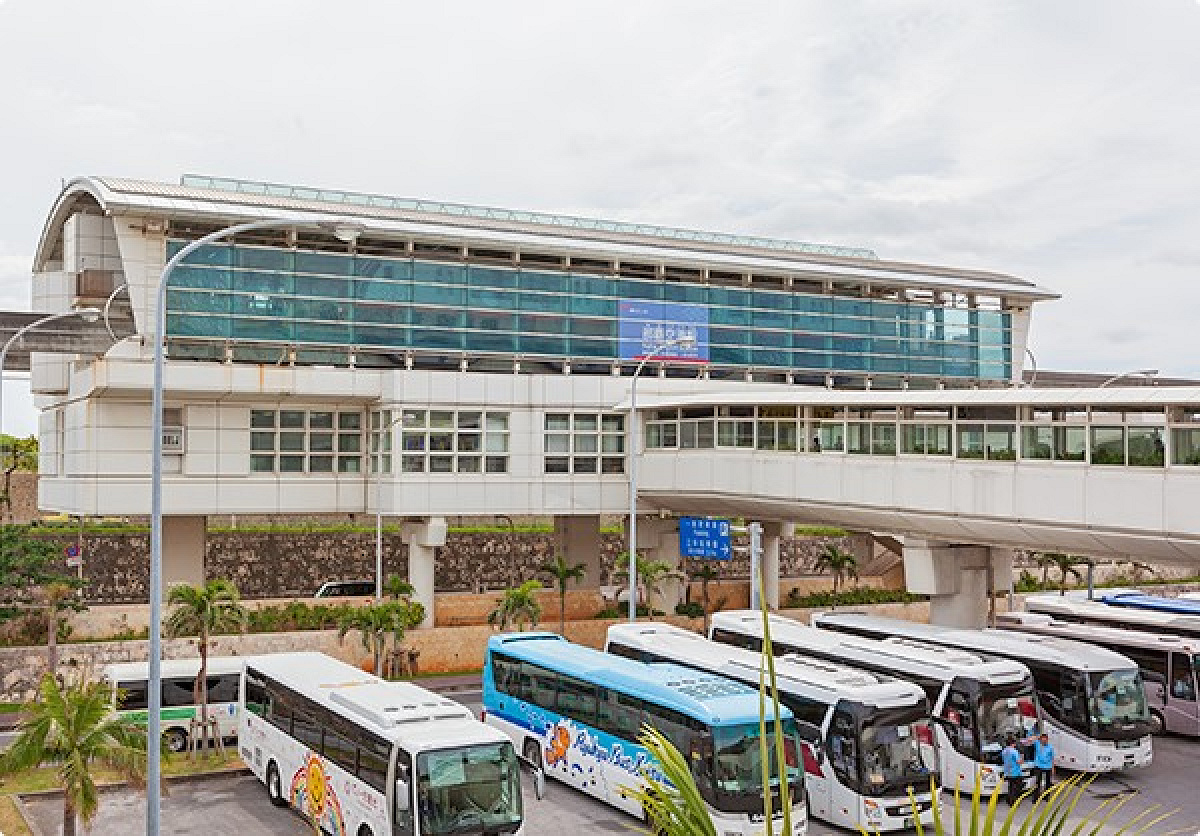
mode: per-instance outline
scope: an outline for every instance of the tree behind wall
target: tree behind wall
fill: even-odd
[[[550,576],[559,593],[560,613],[560,634],[565,633],[565,609],[568,586],[571,580],[581,581],[586,573],[586,566],[582,563],[569,565],[560,553],[553,560],[542,564],[539,568],[539,572]]]
[[[833,606],[836,608],[839,590],[848,578],[858,579],[857,558],[852,554],[842,550],[835,545],[830,544],[819,554],[814,564],[815,572],[828,572],[832,577]]]

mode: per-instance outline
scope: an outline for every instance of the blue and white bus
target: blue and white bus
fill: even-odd
[[[483,674],[483,720],[507,734],[524,757],[551,776],[630,814],[644,818],[644,810],[628,790],[645,786],[643,771],[655,767],[652,757],[637,741],[643,725],[652,726],[669,739],[691,764],[697,786],[708,806],[718,834],[762,834],[764,830],[758,691],[746,685],[672,664],[645,664],[568,642],[554,633],[500,634],[489,639]],[[807,833],[807,815],[800,750],[801,738],[790,710],[782,709],[793,834]],[[774,751],[773,714],[768,700],[769,751]],[[772,781],[773,809],[779,811],[779,777]],[[777,813],[774,832],[780,834],[781,813]]]

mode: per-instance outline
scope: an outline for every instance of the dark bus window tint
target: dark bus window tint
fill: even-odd
[[[375,789],[381,792],[385,792],[390,747],[385,741],[370,736],[369,740],[359,748],[358,757],[358,777]]]
[[[758,638],[727,630],[717,628],[712,631],[712,639],[715,641],[756,651],[761,651],[762,642]]]
[[[267,689],[260,673],[250,668],[246,674],[246,706],[248,711],[261,717],[267,716],[269,699]]]
[[[849,714],[837,711],[832,722],[828,736],[828,747],[830,760],[834,770],[840,781],[848,787],[854,789],[858,788],[857,736],[853,719]]]
[[[235,674],[224,674],[220,675],[207,677],[208,703],[230,703],[237,702],[238,698],[239,676]]]
[[[291,734],[295,739],[304,744],[317,753],[322,753],[322,728],[313,717],[302,711],[294,712]]]
[[[643,720],[641,704],[639,700],[618,693],[612,713],[614,733],[625,740],[635,741],[640,733]]]
[[[357,750],[355,744],[346,738],[330,729],[326,728],[324,732],[323,755],[352,775],[356,774],[357,766],[356,758]]]
[[[271,690],[268,695],[267,716],[268,721],[286,733],[291,733],[291,708],[278,692]]]
[[[596,725],[596,688],[591,684],[565,676],[560,676],[558,680],[557,703],[557,710],[562,714],[578,722],[591,726]]]
[[[516,673],[519,669],[519,664],[514,660],[503,655],[493,653],[491,659],[491,664],[493,683],[496,689],[504,693],[514,694],[512,689],[516,679]]]
[[[175,678],[162,681],[162,707],[171,707],[190,706],[196,703],[193,690],[195,681],[191,678]]]
[[[148,703],[147,685],[145,681],[127,681],[117,683],[118,695],[118,705],[121,710],[147,710]]]
[[[555,674],[535,666],[528,666],[532,669],[532,695],[530,701],[539,706],[552,711],[556,709],[557,678]]]
[[[1196,701],[1197,697],[1191,661],[1187,654],[1175,652],[1172,655],[1171,686],[1171,697],[1181,700],[1190,701]]]

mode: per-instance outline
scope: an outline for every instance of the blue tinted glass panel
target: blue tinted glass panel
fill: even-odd
[[[897,336],[900,332],[900,322],[895,319],[877,319],[872,320],[870,324],[870,333],[883,336]]]
[[[497,308],[505,310],[516,310],[519,297],[517,293],[511,291],[500,289],[470,287],[467,291],[467,306],[473,308]]]
[[[350,329],[344,324],[330,324],[307,322],[296,322],[295,327],[295,340],[302,342],[333,344],[343,344],[347,342],[350,336]]]
[[[473,332],[465,335],[465,349],[470,351],[493,352],[515,352],[517,348],[517,340],[516,335],[500,333],[485,333]]]
[[[418,304],[428,304],[454,306],[460,306],[464,304],[466,291],[465,287],[456,285],[442,285],[414,283],[413,288],[413,301]]]
[[[792,333],[792,343],[793,347],[807,349],[815,351],[823,351],[828,350],[830,338],[826,336],[813,334],[799,333]]]
[[[379,326],[360,326],[355,328],[355,341],[361,345],[386,346],[400,348],[408,347],[408,328],[387,328]]]
[[[866,334],[870,333],[872,323],[868,320],[845,317],[833,316],[833,331],[838,333],[849,334]]]
[[[361,277],[370,279],[407,280],[411,278],[412,272],[412,263],[407,260],[387,259],[358,256],[354,260],[354,274]]]
[[[998,311],[991,311],[984,310],[976,312],[977,324],[982,327],[994,329],[1001,329],[1005,327],[1005,319],[1006,315]]]
[[[796,368],[815,369],[826,369],[830,367],[830,355],[825,352],[816,353],[812,352],[795,351],[792,355],[792,360],[793,364]]]
[[[411,300],[412,288],[411,283],[400,281],[388,281],[380,279],[367,280],[362,279],[355,283],[357,298],[382,301],[406,302]]]
[[[485,331],[517,331],[517,315],[491,312],[469,311],[466,314],[466,328]]]
[[[942,373],[942,361],[938,359],[926,358],[910,358],[908,362],[909,373],[934,376],[940,376]]]
[[[233,318],[231,337],[250,340],[262,340],[289,341],[293,339],[292,321],[273,318],[265,319]]]
[[[1007,365],[1003,364],[989,364],[981,363],[979,367],[980,377],[990,379],[1005,379],[1010,376]]]
[[[297,295],[344,299],[351,299],[351,285],[350,280],[320,276],[297,275],[295,279],[295,291]]]
[[[345,322],[349,320],[350,306],[336,302],[324,300],[295,299],[292,303],[292,315],[298,319],[320,320],[334,322]],[[347,341],[347,335],[343,334],[336,342],[343,343]]]
[[[518,272],[513,269],[470,267],[468,271],[468,283],[473,287],[483,287],[516,288]]]
[[[793,294],[792,299],[792,309],[797,312],[812,313],[829,313],[831,306],[831,301],[829,297],[818,296],[809,294]]]
[[[448,265],[417,261],[413,265],[413,275],[414,281],[436,284],[447,284],[460,285],[466,283],[466,269],[461,266]]]
[[[174,269],[168,279],[168,287],[174,288],[179,287],[221,289],[228,290],[232,285],[232,276],[230,271],[225,269],[203,268],[181,266]]]
[[[974,358],[976,350],[975,346],[965,343],[942,343],[943,356],[948,359],[961,360],[969,360]]]
[[[526,311],[537,311],[551,313],[567,313],[569,305],[569,297],[565,295],[556,295],[540,293],[522,292],[519,302],[520,309]]]
[[[183,290],[168,288],[167,293],[167,307],[169,311],[188,312],[229,313],[231,305],[230,298],[227,294],[198,291]]]
[[[618,314],[618,304],[616,299],[610,298],[593,298],[574,296],[569,299],[569,306],[572,313],[578,314],[616,318]]]
[[[840,337],[836,336],[831,338],[831,350],[837,353],[849,353],[862,354],[870,351],[870,340],[866,339],[858,339],[850,337]]]
[[[867,317],[871,316],[871,304],[869,301],[843,298],[834,298],[832,301],[832,307],[833,313],[846,316]]]
[[[824,315],[814,314],[794,313],[792,317],[792,327],[797,330],[814,332],[825,334],[831,332],[831,317]]]
[[[335,276],[347,276],[351,274],[353,266],[353,258],[348,255],[340,255],[299,251],[295,255],[295,270],[302,273],[319,274]]]
[[[567,319],[563,317],[551,316],[541,316],[533,314],[520,314],[520,331],[527,333],[550,334],[563,334],[567,332]]]
[[[952,376],[976,377],[976,364],[967,362],[956,362],[946,361],[943,367],[946,374]]]
[[[421,326],[427,328],[449,328],[455,329],[463,327],[464,314],[459,311],[431,308],[415,308],[410,309],[411,323],[415,326]]]
[[[233,274],[233,286],[234,290],[246,292],[262,292],[289,295],[293,293],[293,278],[291,274],[285,273],[250,271],[244,271]]]
[[[599,339],[585,339],[573,336],[570,341],[571,354],[574,356],[608,358],[615,358],[615,341]]]
[[[705,304],[708,300],[707,288],[702,286],[669,282],[665,282],[663,291],[665,301],[673,301],[697,304]]]
[[[839,370],[854,371],[865,371],[868,369],[865,356],[860,354],[832,354],[832,367]]]
[[[906,369],[906,361],[902,358],[875,356],[869,357],[869,366],[872,371],[891,373],[903,373]]]
[[[453,349],[463,349],[463,335],[458,332],[441,328],[413,328],[411,333],[414,346],[426,348]]]
[[[755,331],[750,336],[750,340],[752,344],[765,347],[790,347],[792,344],[792,337],[790,333],[785,331]]]
[[[749,307],[751,297],[749,291],[745,291],[719,287],[709,287],[709,302],[715,310],[719,308],[736,308]]]
[[[569,332],[579,336],[617,337],[618,332],[618,323],[614,320],[573,318],[569,323]]]
[[[569,288],[569,277],[564,273],[553,273],[522,270],[519,274],[519,285],[522,289],[561,292],[567,292]]]
[[[230,321],[228,317],[220,316],[205,316],[187,313],[169,313],[167,317],[167,330],[170,335],[175,336],[230,337]]]
[[[408,308],[386,305],[370,305],[360,303],[354,307],[354,319],[359,322],[380,323],[384,324],[391,323],[406,323],[408,316]]]
[[[637,298],[658,300],[662,298],[663,287],[661,283],[653,281],[618,280],[616,283],[618,295],[622,298],[631,299]]]
[[[742,348],[712,345],[710,348],[710,353],[711,363],[718,365],[743,365],[749,362],[749,353],[748,349]]]
[[[710,327],[710,342],[714,345],[745,345],[750,343],[751,333],[743,329],[737,329]]]
[[[748,309],[723,307],[714,307],[710,309],[710,323],[715,324],[749,326],[751,313]]]
[[[616,294],[613,280],[606,278],[578,274],[574,274],[570,276],[571,284],[571,292],[578,295],[612,297]]]
[[[567,339],[559,337],[547,337],[521,336],[518,341],[520,351],[535,354],[562,356],[567,356]]]
[[[233,262],[233,255],[232,248],[226,245],[214,245],[210,244],[193,251],[182,260],[182,265],[196,265],[231,266]],[[176,241],[169,241],[167,245],[167,260],[173,257],[184,247],[184,242]]]
[[[776,311],[754,310],[751,315],[753,326],[766,328],[791,329],[791,313],[783,311]]]
[[[292,299],[286,296],[263,294],[237,294],[232,297],[232,312],[236,315],[291,318]]]
[[[234,266],[253,269],[274,270],[290,272],[294,269],[294,255],[292,251],[280,249],[263,249],[244,247],[234,247]]]
[[[900,353],[901,347],[899,341],[890,339],[882,339],[876,338],[872,340],[872,350],[874,354],[889,355],[894,355]]]
[[[904,304],[884,301],[877,301],[870,304],[870,315],[877,319],[889,319],[893,320],[907,317],[906,307]]]
[[[790,294],[780,292],[758,291],[752,291],[752,304],[754,308],[789,311],[793,308]]]
[[[780,367],[786,368],[791,366],[791,361],[790,352],[781,350],[774,351],[763,349],[756,349],[752,351],[752,363],[757,366]]]

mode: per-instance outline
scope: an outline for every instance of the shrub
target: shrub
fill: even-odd
[[[889,603],[909,603],[927,600],[927,596],[919,595],[902,590],[880,589],[868,587],[856,587],[847,590],[839,591],[836,595],[830,591],[819,591],[805,595],[794,589],[790,591],[784,603],[787,608],[820,608],[849,605],[863,605]]]
[[[693,601],[682,602],[676,606],[675,611],[677,615],[693,618],[703,618],[705,614],[704,607],[700,602]]]

